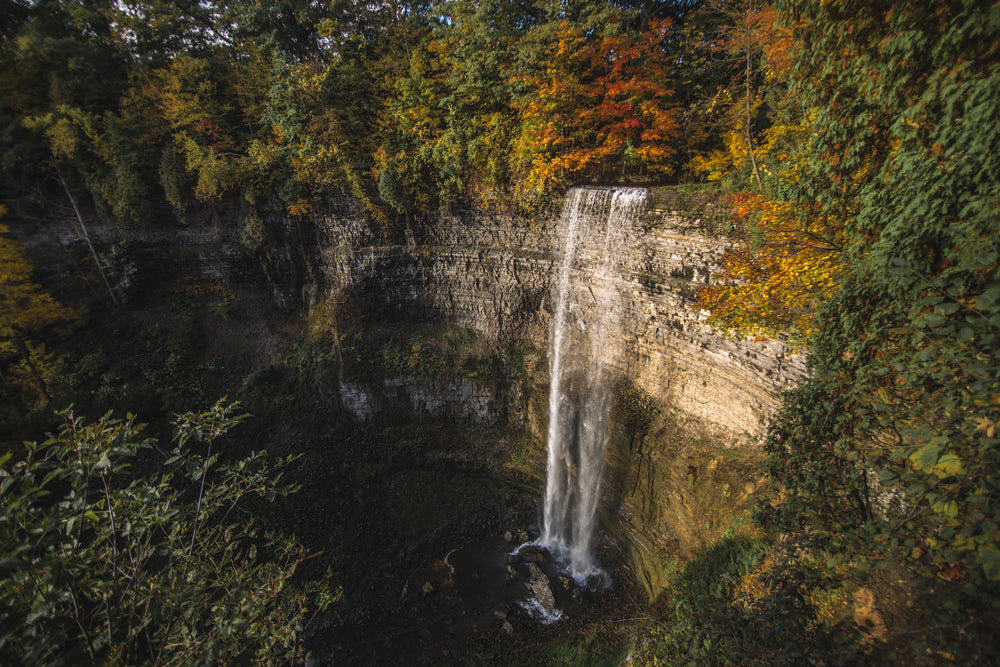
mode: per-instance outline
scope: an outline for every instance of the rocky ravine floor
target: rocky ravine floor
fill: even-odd
[[[529,534],[525,528],[513,528],[464,545],[410,569],[395,599],[388,590],[381,591],[381,607],[357,622],[332,625],[314,638],[312,665],[440,665],[445,664],[500,665],[551,664],[559,653],[579,653],[614,661],[626,654],[633,629],[644,619],[643,606],[620,551],[612,544],[603,544],[599,554],[613,584],[603,590],[588,591],[575,588],[545,561],[545,555],[533,551],[524,558],[508,557]],[[532,596],[527,590],[550,589],[562,617],[547,623],[536,610],[525,609],[524,602]]]

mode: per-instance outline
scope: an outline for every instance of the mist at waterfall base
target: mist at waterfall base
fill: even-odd
[[[620,298],[618,271],[625,248],[625,233],[644,206],[647,191],[640,188],[586,188],[575,188],[568,193],[560,219],[563,252],[554,294],[555,308],[550,330],[550,381],[547,472],[542,531],[538,544],[549,550],[558,566],[582,588],[593,590],[610,586],[610,579],[596,560],[594,546],[611,402],[611,381],[606,370],[609,360],[609,333],[619,326]]]

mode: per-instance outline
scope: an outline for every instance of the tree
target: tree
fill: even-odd
[[[0,77],[0,107],[10,130],[4,138],[5,162],[17,160],[15,172],[5,174],[8,186],[18,197],[45,199],[48,193],[38,192],[53,178],[52,159],[59,162],[69,183],[85,185],[99,210],[114,220],[131,223],[148,218],[151,210],[148,184],[151,180],[150,156],[158,155],[146,129],[149,119],[135,116],[119,106],[129,84],[129,68],[113,19],[114,11],[109,3],[97,2],[81,4],[45,2],[23,8],[27,19],[13,24],[0,45],[0,61],[4,63]],[[39,150],[36,137],[41,138],[46,147]]]
[[[376,154],[376,164],[379,171],[379,188],[381,197],[398,211],[407,213],[431,211],[443,192],[456,190],[455,183],[446,176],[450,171],[461,180],[464,175],[462,144],[448,139],[450,120],[445,100],[450,93],[447,79],[452,62],[446,44],[442,39],[416,46],[411,52],[408,73],[396,81],[394,94],[387,102],[383,117],[383,132],[386,138]]]
[[[1000,233],[997,212],[1000,187],[1000,30],[994,5],[957,1],[928,5],[898,1],[830,3],[783,0],[775,4],[785,23],[796,27],[788,94],[809,118],[809,131],[794,153],[795,163],[782,183],[783,199],[827,230],[835,230],[841,246],[839,285],[819,308],[810,348],[811,378],[789,397],[771,428],[767,444],[773,476],[784,486],[783,500],[765,514],[777,529],[792,531],[846,562],[902,565],[923,581],[939,636],[935,651],[944,645],[957,662],[995,661],[999,653],[992,635],[1000,583],[1000,454],[997,428],[1000,418]],[[915,655],[927,655],[916,631],[909,637]]]
[[[62,429],[43,443],[27,443],[25,459],[12,463],[8,454],[0,467],[0,621],[6,630],[0,640],[0,656],[8,664],[157,664],[178,665],[248,661],[260,664],[302,656],[302,626],[312,609],[322,609],[338,596],[319,583],[299,589],[290,580],[308,555],[293,542],[262,533],[246,503],[256,495],[267,499],[293,491],[277,472],[287,461],[270,466],[261,452],[224,464],[218,450],[223,435],[245,418],[236,413],[238,405],[221,401],[206,411],[177,417],[174,450],[151,468],[150,458],[161,452],[132,419],[118,420],[106,416],[91,425],[65,411]]]
[[[752,239],[723,254],[721,270],[713,277],[713,284],[700,291],[696,307],[711,312],[709,323],[743,336],[767,338],[790,334],[801,343],[808,341],[816,332],[819,308],[835,294],[840,285],[843,233],[839,225],[816,212],[815,207],[807,208],[753,194],[739,193],[730,197],[736,223],[747,229]]]
[[[710,180],[726,178],[744,188],[763,189],[761,161],[782,144],[789,127],[778,124],[768,105],[781,105],[783,72],[789,67],[790,31],[778,22],[777,15],[771,6],[751,0],[738,1],[712,3],[700,12],[703,23],[712,25],[713,35],[702,33],[688,37],[702,41],[701,48],[710,54],[706,68],[719,72],[720,83],[707,99],[696,100],[687,111],[697,124],[712,127],[721,132],[723,147],[693,158],[688,166],[695,172],[707,175]]]
[[[431,28],[417,34],[423,38],[410,45],[405,68],[393,82],[394,88],[380,119],[381,145],[376,154],[381,196],[402,213],[424,212],[447,206],[463,195],[485,205],[496,191],[509,187],[511,173],[509,157],[519,121],[513,102],[515,86],[509,75],[516,66],[525,35],[538,24],[540,11],[532,5],[501,0],[473,3],[461,0],[440,3],[431,14]]]
[[[44,352],[32,343],[31,339],[34,334],[53,324],[70,320],[76,317],[71,310],[61,305],[32,280],[33,268],[25,255],[23,246],[3,235],[8,233],[8,228],[0,224],[0,351],[6,356],[12,353],[18,356],[34,385],[34,390],[43,399],[51,398],[44,371],[37,357]],[[3,382],[19,388],[19,396],[7,395],[12,403],[21,404],[25,397],[33,393],[15,378],[19,375],[16,363],[8,366],[3,371]],[[6,209],[0,204],[0,217]],[[29,405],[38,401],[27,400]]]
[[[527,188],[544,189],[556,182],[564,182],[585,173],[597,178],[624,175],[630,167],[661,173],[670,169],[668,159],[672,153],[670,141],[677,133],[675,114],[667,105],[671,91],[662,88],[667,66],[663,43],[670,27],[669,20],[650,21],[648,30],[638,34],[588,32],[578,25],[563,21],[556,32],[555,40],[535,69],[517,77],[523,89],[516,102],[521,113],[521,133],[515,148],[515,159],[520,163]]]
[[[719,179],[751,189],[730,195],[734,225],[742,231],[744,239],[723,256],[721,269],[710,286],[699,293],[698,307],[712,313],[709,322],[742,336],[771,337],[791,335],[801,346],[816,333],[818,309],[838,291],[842,270],[846,208],[835,214],[823,210],[816,202],[789,196],[789,191],[803,183],[809,164],[800,148],[812,131],[810,111],[785,93],[788,86],[783,79],[789,68],[790,33],[771,7],[735,1],[710,8],[727,18],[714,49],[723,53],[734,68],[729,81],[717,91],[710,107],[722,114],[725,129],[725,148],[694,158],[689,166],[715,180]],[[752,129],[767,98],[775,117],[764,119],[763,141],[756,141]]]

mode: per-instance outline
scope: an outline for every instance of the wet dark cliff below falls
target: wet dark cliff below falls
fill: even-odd
[[[538,539],[545,454],[544,441],[502,428],[438,426],[425,422],[403,428],[397,433],[433,432],[419,464],[457,489],[494,487],[493,500],[437,505],[443,496],[412,493],[406,506],[381,505],[378,511],[417,519],[432,512],[450,526],[424,541],[404,534],[406,526],[387,516],[400,530],[383,534],[379,545],[355,546],[356,568],[369,573],[345,584],[346,601],[318,623],[311,641],[318,664],[389,665],[466,663],[471,664],[546,664],[552,652],[586,645],[586,653],[625,655],[631,634],[684,558],[746,522],[745,511],[759,491],[761,472],[757,451],[730,447],[706,426],[668,412],[644,413],[619,405],[613,410],[602,494],[596,556],[612,585],[591,591],[567,585],[558,571],[542,564],[560,617],[554,624],[522,605],[531,597],[530,576],[511,577],[508,556],[520,545]],[[375,561],[374,548],[392,540],[414,543],[409,549]]]
[[[422,554],[404,569],[388,569],[356,590],[348,590],[349,606],[327,620],[312,639],[317,663],[341,665],[552,664],[554,652],[575,650],[591,659],[598,655],[622,657],[628,652],[631,637],[684,559],[747,523],[746,511],[759,491],[761,471],[757,452],[723,448],[699,425],[658,416],[639,433],[620,420],[615,422],[608,448],[596,556],[611,585],[588,590],[572,583],[551,563],[539,562],[560,617],[553,622],[530,603],[535,596],[532,577],[524,562],[512,564],[511,553],[539,536],[540,479],[512,489],[496,519],[477,533],[473,524],[456,534],[443,535]]]
[[[410,570],[403,581],[392,575],[370,617],[342,625],[324,646],[342,662],[391,663],[411,651],[426,655],[431,663],[453,656],[481,656],[490,663],[504,660],[492,652],[497,646],[533,643],[536,650],[550,643],[581,639],[575,633],[636,616],[638,607],[658,599],[681,560],[747,524],[747,511],[761,487],[761,456],[745,435],[758,432],[781,391],[801,375],[802,362],[781,343],[749,343],[724,339],[710,328],[692,304],[698,286],[708,283],[729,241],[687,224],[684,215],[647,209],[616,230],[614,243],[609,243],[611,226],[581,210],[573,216],[578,236],[556,220],[526,222],[507,216],[486,221],[471,214],[435,227],[435,246],[352,251],[365,261],[356,266],[346,256],[325,276],[337,285],[342,328],[350,311],[372,313],[366,323],[403,328],[406,322],[441,322],[470,328],[479,347],[516,340],[517,354],[505,355],[471,381],[442,376],[432,353],[434,342],[413,337],[399,355],[415,372],[348,377],[339,383],[340,404],[362,421],[404,415],[498,425],[522,431],[525,444],[508,460],[488,465],[499,472],[520,465],[534,482],[532,501],[542,499],[553,388],[564,375],[552,376],[553,327],[558,320],[571,331],[600,331],[599,359],[584,360],[583,369],[599,363],[613,388],[614,409],[606,425],[605,468],[599,491],[598,563],[610,573],[614,585],[602,591],[564,591],[558,622],[547,623],[522,607],[500,563],[511,544],[490,544],[497,531],[472,540],[451,542]],[[531,516],[504,530],[539,532],[542,523],[537,506]],[[609,313],[615,317],[606,329],[593,324]],[[382,359],[394,359],[393,345],[380,347]],[[573,278],[556,290],[555,280],[568,271]],[[596,294],[615,295],[604,308]],[[609,199],[610,191],[597,189],[595,199]],[[460,344],[444,356],[463,357]],[[583,476],[577,460],[568,475]],[[420,378],[420,367],[438,375]],[[558,305],[565,296],[573,305],[563,309]],[[575,352],[595,347],[571,344]],[[469,463],[482,458],[466,452]]]
[[[763,452],[744,444],[737,446],[723,434],[700,421],[667,414],[638,431],[619,421],[615,423],[606,451],[606,468],[600,510],[602,528],[627,551],[626,565],[641,597],[653,602],[667,587],[671,573],[679,563],[725,536],[749,527],[751,507],[767,491]]]

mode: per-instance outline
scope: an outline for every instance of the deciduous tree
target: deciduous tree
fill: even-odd
[[[670,27],[669,20],[650,21],[648,29],[640,34],[594,33],[565,21],[558,28],[554,42],[537,69],[518,78],[525,88],[517,103],[521,112],[521,133],[515,149],[528,187],[539,188],[586,173],[602,179],[624,174],[629,168],[660,172],[669,169],[668,159],[673,151],[669,141],[677,134],[676,118],[668,103],[671,91],[662,88],[667,64],[663,44]]]
[[[1000,218],[997,214],[1000,197],[1000,20],[995,3],[955,1],[939,3],[879,2],[818,3],[784,0],[775,4],[796,34],[788,92],[809,115],[809,132],[796,150],[796,166],[782,188],[786,201],[826,227],[842,230],[841,283],[815,320],[810,379],[789,398],[767,441],[774,475],[785,486],[785,501],[768,513],[778,527],[802,531],[814,544],[853,562],[902,563],[925,581],[940,639],[958,662],[996,661],[997,651],[992,636],[1000,576],[1000,464],[996,423],[1000,421]],[[909,639],[920,656],[926,649],[916,633]]]
[[[42,398],[50,398],[43,365],[35,358],[43,351],[31,341],[33,335],[52,324],[73,319],[74,315],[71,310],[61,305],[32,280],[33,268],[25,254],[23,246],[5,236],[9,228],[0,224],[0,352],[8,357],[3,372],[4,385],[10,383],[19,389],[14,397],[10,391],[4,391],[10,401],[20,404],[24,396],[33,394],[18,381],[18,364],[9,362],[10,355],[15,355],[27,370],[35,390]],[[0,205],[0,216],[4,211],[4,207]]]
[[[721,270],[714,277],[713,284],[700,292],[697,306],[712,313],[709,322],[740,335],[755,337],[774,337],[791,334],[803,343],[815,334],[820,306],[836,292],[840,284],[843,235],[840,225],[817,213],[815,208],[801,208],[792,203],[773,200],[760,195],[741,193],[731,197],[736,224],[742,225],[753,239],[727,252],[723,257]]]
[[[763,187],[762,164],[770,153],[781,147],[788,128],[779,124],[773,108],[782,104],[783,87],[782,76],[789,65],[790,31],[780,23],[772,6],[752,0],[738,1],[710,3],[701,13],[714,17],[713,36],[701,32],[702,47],[711,54],[707,67],[718,71],[722,84],[706,99],[696,101],[686,112],[698,124],[713,126],[720,131],[723,145],[704,155],[697,155],[691,161],[689,168],[714,180],[726,178],[739,187],[759,190]],[[785,117],[785,121],[798,126],[802,121]]]

